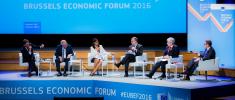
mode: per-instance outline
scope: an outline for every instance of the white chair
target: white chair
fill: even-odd
[[[198,66],[196,70],[199,71],[205,71],[205,79],[208,80],[207,78],[208,74],[207,76],[207,71],[219,71],[219,58],[216,57],[215,59],[205,60],[206,61],[200,60]]]
[[[129,63],[129,66],[132,67],[133,67],[133,74],[135,78],[136,74],[136,67],[141,67],[142,69],[142,75],[144,79],[145,75],[145,66],[148,64],[144,62],[148,62],[148,58],[147,60],[148,56],[147,58],[147,53],[143,53],[142,56],[136,56],[135,60],[136,58],[136,61],[134,62]],[[121,61],[124,57],[123,55],[121,58]]]
[[[174,79],[178,78],[177,77],[177,70],[178,68],[182,68],[183,70],[182,72],[184,72],[184,67],[183,59],[183,55],[179,55],[179,57],[175,58],[170,57],[170,59],[168,59],[168,64],[166,64],[166,75],[168,75],[168,69],[170,69],[174,68],[175,70],[174,75]],[[165,78],[168,79],[168,77]]]
[[[92,57],[90,52],[89,54],[88,52],[88,66],[94,66],[94,63],[91,62]],[[108,65],[107,67],[108,63],[106,62],[102,62],[101,68],[102,70],[102,77],[104,73],[103,72],[104,67],[106,67],[107,69],[107,74],[108,74]],[[104,61],[108,61],[108,55],[105,55],[104,57]],[[108,76],[108,75],[107,75],[107,76]]]
[[[180,56],[176,58],[172,58],[171,55],[169,60],[168,58],[168,63],[166,64],[166,68],[165,72],[166,70],[166,75],[168,75],[168,69],[170,69],[175,68],[174,77],[175,79],[177,76],[177,68],[182,68],[184,73],[184,66],[183,59],[183,55],[178,55]],[[155,63],[161,61],[161,59],[164,57],[162,56],[158,57],[155,57]],[[166,79],[168,78],[167,76]]]
[[[73,56],[71,56],[70,61],[73,60],[77,59],[76,58],[76,53],[75,51]],[[63,63],[60,63],[60,69],[61,71],[61,67],[64,66],[65,66],[65,62],[61,62]],[[52,61],[55,65],[56,56],[54,55],[53,57],[53,61]],[[71,67],[70,63],[71,64],[69,61],[68,66],[70,68],[68,68],[70,72]]]
[[[38,77],[39,75],[39,71],[40,67],[39,69],[40,63],[40,57],[39,53],[34,53],[35,59],[35,63],[38,68]],[[28,67],[28,63],[27,62],[23,62],[23,58],[22,53],[19,53],[19,66],[21,66]]]
[[[71,56],[71,60],[69,62],[69,71],[71,71],[72,69],[71,76],[75,76],[77,75],[73,75],[74,71],[74,68],[71,66],[78,64],[79,64],[80,75],[81,74],[85,75],[84,74],[83,71],[84,73],[83,68],[83,64],[82,59],[77,59],[76,54],[76,52],[74,52],[74,56]]]

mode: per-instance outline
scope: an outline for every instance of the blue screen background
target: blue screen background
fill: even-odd
[[[0,4],[0,10],[1,14],[0,19],[0,33],[5,34],[34,34],[32,33],[41,34],[89,34],[98,33],[102,34],[111,33],[150,33],[186,33],[186,0],[88,0],[37,0],[3,0]],[[64,9],[64,3],[102,3],[102,9]],[[26,9],[25,6],[30,3],[33,4],[51,4],[55,5],[59,4],[61,8],[51,9]],[[106,3],[123,3],[130,4],[129,8],[114,8],[104,7]]]

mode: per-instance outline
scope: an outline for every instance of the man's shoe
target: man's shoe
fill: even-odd
[[[28,73],[28,77],[31,77],[33,75],[30,73]]]
[[[145,76],[151,79],[153,77],[149,74],[146,74]]]
[[[163,79],[166,78],[166,75],[160,75],[162,76],[158,77],[161,81]]]
[[[120,67],[120,64],[115,63],[114,65],[118,68]]]
[[[128,74],[125,74],[124,77],[128,77]]]
[[[67,73],[63,73],[63,76],[68,76],[68,74]]]
[[[188,76],[185,77],[181,80],[186,81],[190,81],[190,77]]]
[[[62,73],[58,73],[57,76],[62,76]]]

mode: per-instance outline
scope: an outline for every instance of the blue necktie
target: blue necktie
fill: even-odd
[[[208,50],[207,49],[204,51],[203,58],[207,56],[207,52]]]

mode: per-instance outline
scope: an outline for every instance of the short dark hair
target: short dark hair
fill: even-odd
[[[138,38],[137,37],[133,37],[131,38],[138,42]]]
[[[210,46],[212,46],[212,41],[210,40],[206,40],[205,43]]]
[[[23,39],[23,45],[24,45],[30,41],[27,39]]]

